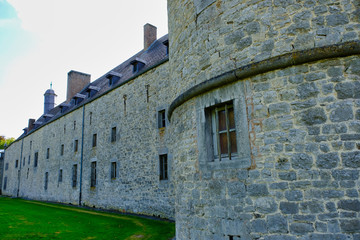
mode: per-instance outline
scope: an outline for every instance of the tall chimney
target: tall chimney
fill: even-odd
[[[29,119],[28,124],[28,132],[29,132],[33,129],[35,121],[35,119]]]
[[[44,95],[44,114],[48,113],[49,111],[55,107],[55,97],[57,96],[52,88],[51,88],[47,90]]]
[[[150,45],[157,39],[157,28],[154,26],[148,23],[144,25],[144,50],[147,50]]]
[[[66,102],[69,103],[71,99],[75,94],[80,92],[84,87],[90,83],[90,81],[91,75],[89,74],[79,72],[72,70],[68,73],[67,93],[67,97]]]

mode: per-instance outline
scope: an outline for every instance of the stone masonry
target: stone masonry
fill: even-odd
[[[360,239],[360,31],[360,2],[356,0],[227,0],[170,0],[168,4],[169,34],[165,44],[169,46],[168,54],[150,68],[128,77],[129,72],[116,68],[107,75],[127,79],[112,88],[105,81],[97,98],[86,97],[82,103],[33,131],[22,136],[6,149],[6,161],[10,168],[3,173],[7,178],[7,189],[3,189],[3,194],[34,199],[69,203],[164,217],[176,220],[176,239],[235,240],[243,239],[286,240]],[[159,156],[166,154],[169,179],[159,180]],[[122,66],[140,63],[146,66],[147,61],[140,58],[127,60]],[[118,177],[110,178],[113,163],[117,166]],[[75,185],[72,176],[75,164],[78,170]],[[151,53],[158,40],[145,51]],[[38,152],[38,166],[34,167],[34,159]],[[96,182],[92,179],[96,165]],[[167,127],[158,127],[163,120]],[[98,144],[93,146],[94,134]],[[62,170],[62,182],[58,179]]]

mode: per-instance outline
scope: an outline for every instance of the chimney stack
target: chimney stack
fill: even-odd
[[[33,129],[35,121],[35,119],[29,119],[28,124],[28,130],[27,131],[29,132]]]
[[[79,72],[72,70],[68,73],[67,93],[67,97],[66,102],[69,103],[72,98],[75,94],[80,92],[83,88],[89,84],[90,82],[91,75],[89,74]]]
[[[157,28],[154,26],[148,23],[144,25],[144,50],[147,50],[150,45],[157,39]]]

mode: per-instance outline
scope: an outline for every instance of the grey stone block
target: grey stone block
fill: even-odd
[[[359,171],[355,170],[333,170],[332,173],[333,178],[336,180],[358,180],[359,176]]]
[[[298,85],[297,89],[299,98],[302,99],[310,98],[311,97],[315,97],[319,94],[319,90],[316,85],[316,84],[312,82],[310,83],[305,83]]]
[[[269,112],[271,115],[280,114],[289,114],[290,112],[290,106],[289,104],[284,102],[285,103],[281,103],[271,104],[269,106]]]
[[[275,200],[271,197],[260,197],[255,200],[255,207],[257,212],[262,213],[272,213],[276,211],[277,209],[277,204]]]
[[[292,223],[290,226],[290,232],[297,235],[302,235],[307,233],[314,232],[314,228],[313,224],[309,223]]]
[[[266,184],[250,184],[252,185],[248,185],[247,188],[248,194],[251,196],[265,196],[269,194]]]
[[[342,134],[341,136],[341,140],[343,141],[347,141],[360,140],[360,134]]]
[[[331,169],[337,167],[339,160],[340,160],[337,153],[335,152],[333,153],[321,154],[317,156],[317,162],[316,160],[317,167],[318,167],[322,169]]]
[[[341,156],[343,163],[346,167],[355,168],[359,168],[360,166],[360,151],[356,151],[352,152],[346,152],[341,154]]]
[[[330,120],[333,122],[341,122],[350,120],[354,118],[352,107],[350,104],[342,103],[337,103],[335,109],[331,111],[330,116]]]
[[[266,225],[266,221],[262,219],[256,219],[252,221],[251,224],[252,228],[251,226],[252,232],[266,233],[267,231]]]
[[[340,220],[340,227],[343,232],[354,233],[359,233],[360,231],[360,220],[354,219],[349,220],[341,219]]]
[[[298,203],[288,202],[280,202],[280,209],[283,214],[297,214],[299,210],[299,206]]]
[[[289,201],[302,201],[303,199],[303,195],[302,191],[298,190],[289,190],[291,191],[286,191],[285,194],[285,198]]]
[[[326,122],[327,118],[324,109],[318,107],[316,108],[311,108],[302,112],[302,120],[306,125],[310,125],[321,124],[325,122]]]
[[[345,210],[351,211],[360,212],[360,201],[358,200],[340,200],[338,203],[338,208]]]
[[[313,160],[311,156],[307,154],[303,153],[294,153],[291,159],[291,166],[295,169],[303,169],[310,170],[313,164]]]
[[[332,27],[336,26],[343,25],[347,24],[349,21],[346,13],[340,13],[336,14],[333,14],[326,16],[326,21],[328,26],[332,26]]]
[[[267,226],[268,232],[273,233],[287,233],[288,231],[288,226],[287,219],[283,216],[279,214],[275,215],[268,215],[267,218]]]
[[[335,89],[338,99],[345,99],[352,98],[359,99],[360,97],[360,82],[356,81],[357,82],[348,82],[340,83],[336,84]]]

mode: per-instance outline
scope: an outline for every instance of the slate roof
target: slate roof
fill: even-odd
[[[76,94],[69,103],[64,102],[53,108],[48,113],[43,115],[35,121],[33,129],[27,132],[28,128],[24,128],[24,132],[18,139],[18,140],[47,124],[51,121],[57,119],[88,102],[89,102],[96,98],[121,85],[125,82],[145,72],[155,66],[167,60],[168,60],[167,48],[168,42],[168,35],[166,35],[153,42],[149,48],[145,50],[142,50],[124,62],[117,66],[86,86],[80,92]],[[134,62],[142,62],[146,64],[137,72],[133,72],[133,66]],[[109,75],[120,77],[121,78],[112,85],[109,84]],[[89,98],[88,92],[91,91],[92,94]],[[79,97],[78,101],[74,100]]]

